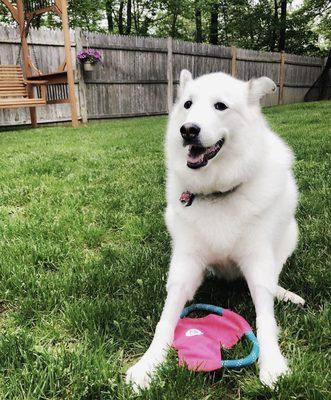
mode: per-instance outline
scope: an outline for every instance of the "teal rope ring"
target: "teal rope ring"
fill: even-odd
[[[251,330],[245,333],[246,338],[253,344],[250,354],[243,358],[237,359],[221,360],[221,367],[228,368],[239,368],[247,366],[252,364],[256,361],[259,356],[259,345],[257,339],[255,335]],[[192,312],[195,311],[205,311],[213,313],[222,316],[224,308],[216,306],[207,304],[203,304],[194,304],[187,307],[182,311],[180,318],[184,318]]]

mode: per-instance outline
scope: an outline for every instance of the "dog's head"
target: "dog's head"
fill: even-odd
[[[202,76],[193,80],[190,71],[183,70],[180,75],[180,82],[178,96],[176,103],[170,117],[168,133],[168,138],[172,143],[171,148],[178,147],[178,152],[187,169],[203,169],[221,159],[230,148],[237,154],[243,153],[245,145],[251,140],[250,133],[255,125],[264,121],[260,112],[259,102],[263,96],[276,90],[276,86],[272,80],[266,77],[251,80],[247,82],[241,81],[223,73],[214,73]]]

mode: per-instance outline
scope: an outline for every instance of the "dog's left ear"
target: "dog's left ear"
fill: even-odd
[[[262,78],[252,79],[248,82],[249,89],[248,92],[248,97],[249,103],[258,103],[261,98],[267,94],[269,94],[275,92],[277,88],[276,84],[269,78],[267,77],[260,77]]]
[[[192,76],[191,72],[185,69],[183,69],[180,74],[179,85],[179,94],[180,96],[183,92],[187,83],[192,80]]]

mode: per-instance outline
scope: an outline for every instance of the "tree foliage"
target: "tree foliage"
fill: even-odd
[[[115,34],[165,37],[170,36],[183,40],[214,43],[226,46],[233,45],[245,48],[269,51],[285,51],[298,54],[308,54],[315,55],[327,53],[331,45],[331,4],[329,0],[302,0],[299,5],[290,0],[147,0],[69,0],[69,15],[71,27],[80,27],[85,31],[107,32]],[[58,17],[48,13],[34,23],[38,26],[42,25],[50,27],[58,27],[60,23]],[[10,16],[7,10],[0,4],[0,22],[10,23]]]

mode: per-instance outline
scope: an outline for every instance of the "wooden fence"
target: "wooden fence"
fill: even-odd
[[[222,71],[244,80],[265,75],[274,80],[279,88],[278,92],[265,98],[263,105],[284,104],[303,101],[305,94],[321,73],[324,65],[324,58],[298,56],[289,54],[271,53],[205,44],[190,43],[171,39],[108,35],[82,32],[78,29],[71,34],[71,47],[74,60],[78,51],[88,47],[99,49],[103,54],[103,65],[98,66],[92,73],[83,73],[80,66],[76,65],[76,93],[78,101],[79,114],[82,120],[133,116],[166,114],[176,95],[176,89],[181,69],[185,68],[190,70],[194,76],[216,71]],[[61,31],[41,29],[32,31],[29,40],[33,60],[44,73],[52,72],[60,64],[64,57],[63,36]],[[20,50],[18,33],[16,28],[0,25],[0,64],[11,64],[17,62]],[[38,108],[38,120],[42,122],[53,122],[69,120],[69,105],[55,105]],[[23,109],[17,110],[0,110],[0,126],[24,124],[29,121],[29,113]]]

